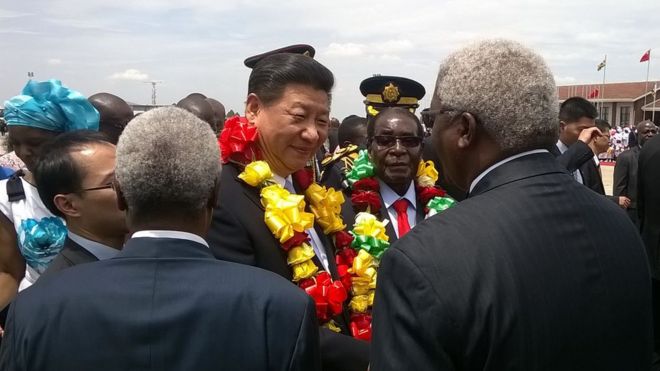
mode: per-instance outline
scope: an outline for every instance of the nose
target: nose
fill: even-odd
[[[312,122],[307,124],[301,134],[302,138],[306,141],[310,142],[311,143],[315,143],[319,140],[320,136],[315,124]]]
[[[396,137],[394,145],[391,147],[391,151],[397,153],[405,153],[406,151],[406,150],[405,146],[401,143],[401,139]]]

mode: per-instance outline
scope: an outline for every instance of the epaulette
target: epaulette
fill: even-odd
[[[321,165],[324,170],[343,158],[350,157],[353,159],[357,156],[359,147],[350,143],[348,146],[340,148],[332,154],[327,154],[325,158],[321,161]]]

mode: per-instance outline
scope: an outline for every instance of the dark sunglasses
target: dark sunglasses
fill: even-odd
[[[382,135],[378,135],[373,137],[373,139],[378,146],[388,148],[395,146],[396,142],[399,141],[402,146],[409,148],[415,148],[421,145],[423,138],[418,136],[404,136]]]

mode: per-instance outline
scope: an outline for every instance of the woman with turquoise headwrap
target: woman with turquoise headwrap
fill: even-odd
[[[4,117],[8,125],[9,141],[18,156],[26,165],[27,170],[21,170],[7,180],[0,181],[0,309],[5,307],[19,291],[31,285],[35,281],[61,249],[66,236],[66,228],[62,220],[49,212],[39,197],[31,171],[34,167],[43,144],[61,133],[77,130],[98,130],[99,114],[83,95],[64,86],[57,79],[40,82],[30,80],[24,88],[21,95],[16,96],[5,102]]]

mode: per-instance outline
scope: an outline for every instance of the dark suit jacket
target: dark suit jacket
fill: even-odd
[[[237,178],[239,171],[232,165],[223,166],[221,177],[221,186],[219,198],[219,205],[214,212],[212,225],[207,237],[213,254],[219,259],[255,266],[272,271],[289,280],[292,278],[292,272],[286,261],[286,255],[264,222],[264,211],[260,201],[259,190],[244,183]],[[321,329],[321,354],[324,370],[366,370],[368,363],[368,343],[350,337],[348,326],[348,312],[335,318],[342,329],[342,334],[338,334],[324,328]],[[332,276],[337,278],[334,248],[317,225],[316,232],[324,242]],[[316,265],[321,266],[316,256]]]
[[[19,294],[11,306],[6,333],[0,352],[0,369],[7,370],[296,370],[319,370],[318,329],[315,323],[314,304],[308,296],[277,275],[258,269],[214,259],[207,247],[187,240],[136,238],[130,240],[116,258],[72,267],[48,278],[42,278],[32,287]]]
[[[583,142],[578,140],[578,141],[569,147],[568,147],[567,151],[562,154],[555,144],[548,149],[556,158],[559,163],[572,174],[576,170],[580,169],[585,163],[593,158],[594,154],[590,147]]]
[[[51,275],[62,270],[76,265],[98,261],[98,258],[81,246],[69,238],[67,237],[64,243],[63,248],[48,266],[45,272],[39,277],[41,278]]]
[[[617,158],[614,173],[613,196],[625,196],[631,199],[630,209],[637,209],[637,186],[638,160],[640,151],[640,147],[636,146],[621,153]]]
[[[620,208],[579,184],[548,154],[533,154],[510,161],[496,168],[480,181],[466,200],[420,224],[385,253],[379,270],[374,312],[371,370],[646,370],[650,369],[652,346],[650,277],[643,246],[632,223]]]
[[[654,278],[660,279],[660,134],[645,142],[644,146],[640,152],[638,163],[638,214],[640,219],[640,223],[642,238],[646,246]]]
[[[608,196],[605,192],[601,174],[593,159],[590,161],[588,161],[583,164],[580,169],[583,179],[584,185],[591,189],[597,193],[604,196],[611,201],[618,205],[618,196]]]

